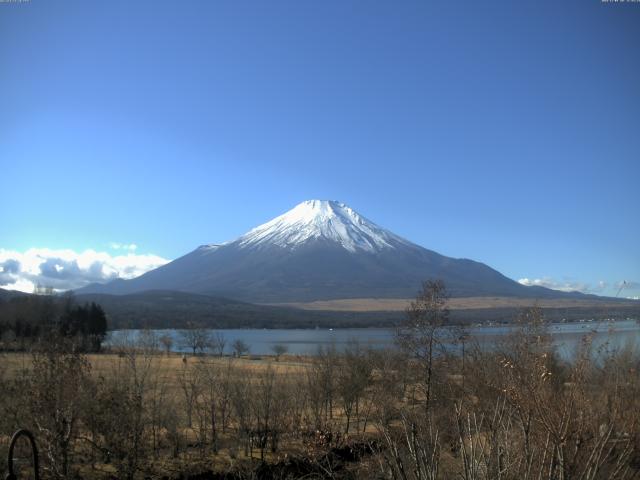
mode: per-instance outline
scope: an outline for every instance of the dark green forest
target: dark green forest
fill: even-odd
[[[107,315],[101,306],[94,302],[79,303],[72,295],[57,296],[47,295],[19,295],[0,301],[0,347],[4,349],[22,350],[31,347],[35,342],[48,341],[53,337],[71,339],[78,350],[86,352],[95,352],[99,351],[104,340],[108,329]]]

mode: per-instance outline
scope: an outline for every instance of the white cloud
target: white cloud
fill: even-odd
[[[134,244],[125,245],[126,254],[115,255],[90,249],[81,252],[65,249],[56,250],[44,248],[33,248],[23,252],[0,249],[0,288],[31,292],[36,285],[51,287],[58,291],[79,288],[93,282],[106,282],[117,278],[130,279],[167,263],[170,260],[151,254],[139,254],[131,253],[138,247]]]
[[[615,296],[622,291],[630,293],[640,288],[640,283],[632,281],[609,282],[601,280],[594,284],[584,282],[569,280],[558,281],[551,277],[533,278],[522,278],[517,281],[521,284],[528,286],[540,286],[565,292],[578,291],[583,293],[600,295]]]
[[[115,242],[111,242],[109,245],[110,248],[116,250],[124,250],[134,252],[139,247],[134,243],[126,244]]]
[[[549,277],[544,277],[535,279],[523,278],[519,279],[518,282],[523,285],[530,286],[539,286],[561,291],[569,292],[572,291],[578,291],[586,293],[592,290],[591,289],[590,285],[582,282],[559,282]],[[606,282],[600,282],[604,284]]]

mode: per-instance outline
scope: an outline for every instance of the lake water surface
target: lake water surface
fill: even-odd
[[[319,347],[329,347],[333,345],[338,350],[344,349],[347,344],[355,340],[363,347],[380,348],[394,348],[395,329],[381,328],[361,328],[357,329],[223,329],[214,331],[223,334],[227,342],[226,353],[231,353],[231,343],[238,338],[248,344],[251,354],[258,355],[273,354],[272,347],[277,344],[286,345],[289,354],[313,355],[318,352]],[[550,324],[549,330],[558,349],[562,356],[570,356],[586,335],[593,335],[593,342],[596,347],[607,343],[608,347],[617,349],[632,345],[640,346],[640,323],[635,320],[583,322]],[[476,342],[484,348],[495,346],[505,335],[513,331],[513,326],[501,325],[499,326],[476,326],[466,328],[464,332],[468,336],[464,341],[468,344]],[[179,352],[191,351],[183,342],[180,330],[152,330],[157,336],[170,335],[173,339],[173,350]],[[116,344],[125,336],[134,341],[140,334],[141,330],[116,330],[111,333],[107,343]]]

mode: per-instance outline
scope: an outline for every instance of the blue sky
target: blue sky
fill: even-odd
[[[335,199],[345,202],[375,222],[419,244],[444,254],[481,260],[513,278],[613,295],[620,280],[629,282],[624,297],[640,294],[640,3],[603,3],[597,0],[562,1],[359,2],[347,1],[107,1],[32,0],[0,4],[0,244],[5,261],[35,248],[44,257],[93,251],[153,266],[184,254],[201,244],[229,240],[310,198]]]

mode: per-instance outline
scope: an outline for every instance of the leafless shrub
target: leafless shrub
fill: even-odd
[[[153,404],[153,395],[149,395],[150,385],[152,378],[152,366],[153,356],[139,354],[136,349],[130,349],[117,360],[110,375],[99,377],[97,383],[91,409],[85,420],[87,427],[94,435],[90,440],[94,448],[102,454],[105,462],[113,463],[118,473],[118,478],[131,479],[142,469],[150,448],[148,438],[149,428],[149,404]]]
[[[413,418],[403,416],[399,427],[393,429],[389,428],[381,428],[381,435],[384,441],[384,448],[382,452],[381,468],[386,477],[395,480],[437,480],[439,473],[441,450],[439,435],[438,431],[432,423],[419,423]]]
[[[27,381],[29,414],[36,428],[41,450],[45,457],[44,468],[54,478],[70,478],[73,463],[74,443],[78,436],[86,388],[89,378],[90,366],[85,356],[74,350],[71,342],[61,338],[53,338],[49,344],[34,351],[31,368]]]

